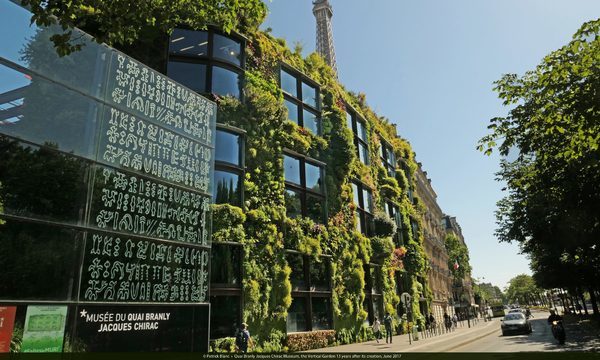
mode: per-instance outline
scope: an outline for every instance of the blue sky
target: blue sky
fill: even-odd
[[[497,242],[494,236],[495,224],[495,203],[502,197],[501,184],[493,180],[499,164],[496,156],[487,157],[475,150],[476,143],[487,131],[486,127],[492,117],[505,115],[507,111],[492,90],[494,81],[506,73],[522,74],[537,65],[545,55],[567,43],[575,31],[586,21],[600,17],[600,0],[438,0],[329,0],[333,7],[333,33],[340,81],[350,90],[364,92],[371,107],[397,124],[400,135],[410,141],[438,196],[438,202],[445,213],[457,217],[469,247],[474,277],[504,287],[511,278],[521,273],[530,273],[528,262],[515,245]],[[305,56],[315,49],[315,23],[310,0],[265,0],[271,12],[262,28],[272,27],[274,36],[285,38],[291,48],[297,42],[303,45]]]

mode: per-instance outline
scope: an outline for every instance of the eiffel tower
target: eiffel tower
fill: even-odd
[[[332,7],[328,0],[313,0],[313,13],[316,19],[316,43],[317,53],[319,53],[332,68],[337,77],[337,69],[333,39],[331,19],[333,15]]]

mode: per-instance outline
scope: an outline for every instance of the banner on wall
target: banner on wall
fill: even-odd
[[[21,352],[62,352],[67,311],[67,306],[28,306],[26,315]]]
[[[10,306],[8,307],[0,307],[0,353],[6,353],[10,351],[10,343],[12,336],[16,311],[16,306]]]

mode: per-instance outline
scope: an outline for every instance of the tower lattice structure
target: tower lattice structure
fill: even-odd
[[[337,76],[337,69],[334,46],[333,40],[332,25],[331,19],[333,15],[333,10],[331,5],[328,0],[313,0],[313,13],[316,19],[316,45],[317,51],[332,68]]]

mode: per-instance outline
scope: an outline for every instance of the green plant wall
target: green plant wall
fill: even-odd
[[[407,190],[414,187],[414,172],[417,167],[412,149],[407,141],[397,136],[395,126],[372,111],[367,104],[365,94],[352,94],[340,84],[329,66],[316,53],[302,59],[301,49],[290,50],[283,41],[262,32],[251,33],[246,50],[246,70],[243,91],[244,104],[232,98],[216,98],[219,106],[218,122],[246,130],[246,174],[244,184],[244,211],[218,205],[214,212],[214,241],[237,241],[245,244],[244,269],[244,304],[243,315],[259,345],[278,341],[282,337],[272,335],[285,332],[287,310],[291,303],[290,269],[286,262],[284,249],[293,249],[316,258],[323,254],[331,255],[333,320],[338,343],[366,340],[368,333],[363,326],[368,313],[363,309],[365,281],[364,264],[372,262],[380,263],[385,311],[395,316],[400,297],[396,294],[395,272],[402,271],[409,279],[409,291],[413,295],[415,319],[421,318],[418,299],[427,294],[416,278],[426,279],[427,264],[420,231],[413,235],[409,218],[420,219],[421,211],[407,196]],[[326,163],[325,175],[328,221],[322,225],[307,219],[288,219],[285,215],[283,165],[284,147]],[[293,67],[320,84],[323,136],[316,136],[288,120],[278,80],[281,61]],[[379,221],[386,227],[377,238],[369,238],[355,231],[351,181],[357,179],[373,190],[373,196],[379,212],[383,212],[384,201],[391,200],[399,206],[403,223],[399,229],[388,225],[385,218]],[[365,121],[369,136],[370,167],[358,162],[352,132],[346,125],[346,106],[351,106]],[[393,147],[396,157],[405,163],[407,171],[398,168],[396,177],[389,177],[378,159],[381,137]],[[395,247],[392,238],[394,231],[403,231],[405,240],[399,265],[391,260]]]

